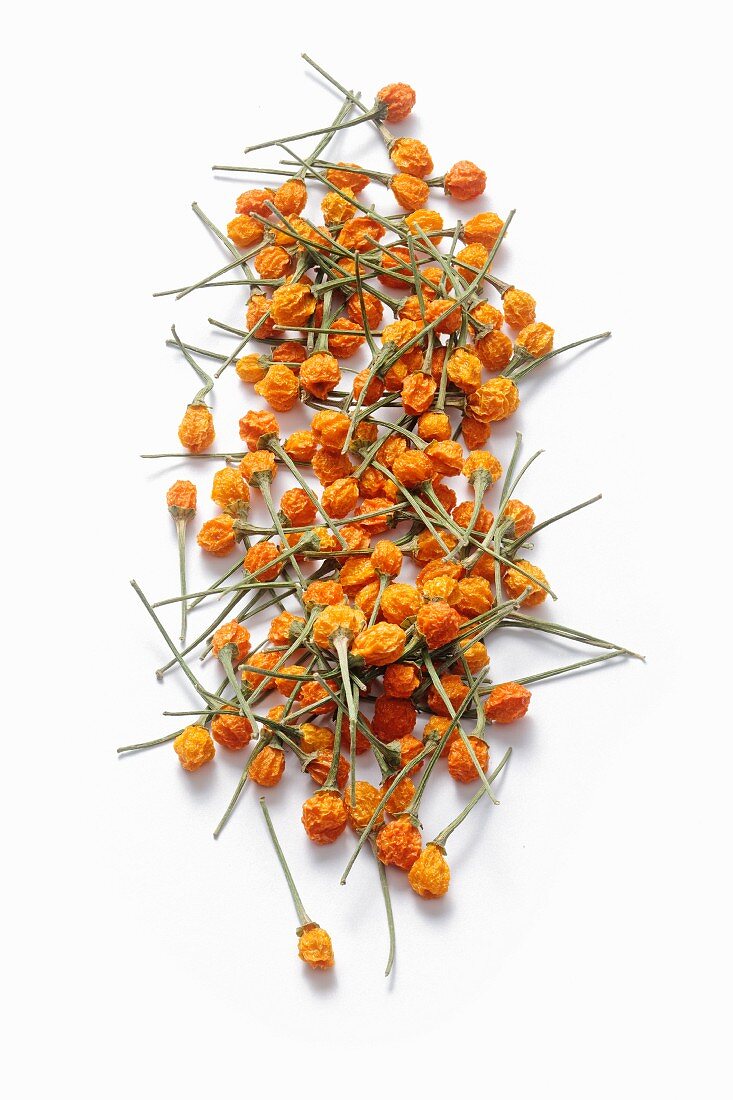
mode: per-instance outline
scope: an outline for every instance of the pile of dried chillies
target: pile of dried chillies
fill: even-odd
[[[286,178],[278,187],[244,191],[224,236],[194,203],[195,213],[233,256],[229,263],[189,286],[162,293],[182,297],[200,288],[239,285],[249,288],[244,329],[209,320],[235,339],[230,355],[182,343],[174,327],[171,341],[202,381],[178,428],[185,455],[219,460],[210,495],[220,511],[197,531],[200,550],[218,557],[245,551],[206,591],[187,592],[185,566],[186,526],[196,513],[197,486],[177,480],[166,496],[179,541],[180,594],[151,605],[135,581],[134,587],[173,655],[157,676],[179,667],[203,703],[189,726],[151,742],[120,748],[125,752],[171,741],[183,768],[193,772],[213,759],[216,744],[228,752],[247,751],[240,781],[214,835],[218,837],[249,781],[266,789],[281,781],[288,755],[318,788],[302,805],[302,824],[311,842],[331,845],[350,826],[358,838],[341,882],[366,842],[376,855],[390,932],[389,974],[394,956],[394,930],[386,867],[401,869],[421,898],[441,898],[451,878],[444,848],[450,835],[485,794],[496,803],[493,786],[512,749],[489,774],[488,727],[521,719],[530,705],[529,683],[632,653],[619,645],[531,614],[553,592],[542,570],[523,556],[536,532],[593,501],[589,500],[538,523],[533,509],[513,494],[536,454],[521,466],[519,434],[507,470],[486,447],[492,424],[512,416],[520,402],[520,386],[531,372],[562,352],[609,334],[554,348],[551,326],[535,320],[535,299],[492,274],[492,264],[512,218],[485,211],[447,228],[429,203],[432,188],[461,203],[483,194],[486,173],[465,159],[438,177],[425,144],[387,129],[411,114],[416,93],[403,82],[381,88],[372,108],[306,57],[344,99],[332,124],[251,147],[277,146],[286,156],[277,167],[215,166],[218,170]],[[544,632],[603,651],[598,655],[513,682],[490,682],[486,637],[506,627]],[[213,454],[214,422],[207,399],[216,379],[231,365],[272,410],[249,411],[238,421],[245,452]],[[431,776],[445,769],[454,782],[479,786],[458,817],[423,846],[419,810]],[[394,172],[323,159],[334,133],[366,123],[377,128]],[[299,955],[314,969],[333,966],[331,939],[305,912],[262,798],[264,817],[298,912]],[[192,642],[187,640],[187,610],[224,596],[224,606]],[[224,675],[216,688],[205,688],[188,659],[216,656]],[[381,215],[362,193],[374,184],[389,190],[403,213]],[[181,606],[180,645],[173,642],[155,609],[172,603]],[[302,428],[283,438],[276,415],[297,407],[304,413]],[[379,786],[357,777],[357,757],[373,757],[382,778]],[[265,641],[253,648],[247,623],[266,613],[270,623]],[[258,492],[270,517],[266,526],[249,521],[250,498]],[[288,143],[318,136],[315,150],[303,160]],[[320,220],[304,215],[314,192],[321,194]],[[469,499],[460,501],[448,480],[470,485]],[[213,378],[202,368],[200,358],[220,361]],[[273,492],[278,475],[290,483],[277,500]],[[367,362],[358,369],[348,364],[360,352]],[[401,572],[410,562],[416,575],[409,582]],[[483,296],[493,290],[501,306]]]

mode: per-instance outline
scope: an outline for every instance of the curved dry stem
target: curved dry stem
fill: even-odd
[[[313,923],[306,912],[278,839],[267,807],[265,797],[263,796],[259,799],[269,834],[279,862],[284,874],[297,914],[300,926],[304,927]]]

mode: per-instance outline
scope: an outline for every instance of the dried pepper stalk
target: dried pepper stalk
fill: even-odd
[[[303,961],[313,969],[322,970],[333,968],[334,958],[332,943],[329,934],[310,918],[304,908],[276,834],[264,797],[261,797],[260,804],[275,851],[286,879],[299,920],[297,934],[299,939],[298,954]]]

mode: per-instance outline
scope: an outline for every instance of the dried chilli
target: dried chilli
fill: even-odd
[[[492,426],[515,415],[529,374],[561,353],[608,336],[608,332],[555,347],[553,327],[538,320],[534,296],[496,276],[492,266],[514,215],[483,211],[449,226],[429,202],[434,188],[459,205],[484,195],[487,173],[464,158],[438,176],[425,143],[387,128],[410,118],[417,94],[403,81],[382,86],[370,106],[304,54],[305,59],[344,99],[334,122],[251,146],[245,151],[276,147],[284,157],[272,167],[215,166],[219,171],[248,173],[279,182],[242,191],[224,233],[194,204],[193,211],[231,257],[225,265],[187,286],[163,293],[180,298],[203,288],[245,286],[242,329],[209,320],[234,345],[227,354],[183,343],[174,327],[170,343],[203,383],[187,406],[177,434],[185,452],[143,456],[210,459],[217,464],[208,494],[219,511],[201,524],[196,536],[202,554],[233,559],[217,582],[195,593],[186,589],[186,528],[196,515],[197,489],[193,481],[176,481],[166,496],[179,544],[179,593],[151,604],[135,581],[133,586],[173,656],[157,677],[178,669],[198,698],[188,726],[149,742],[121,747],[120,753],[171,742],[182,768],[192,773],[215,759],[217,751],[245,754],[241,778],[214,835],[220,835],[248,785],[275,787],[284,777],[288,756],[319,788],[299,802],[305,836],[319,847],[357,838],[342,883],[367,842],[374,855],[390,931],[389,974],[396,944],[387,874],[404,873],[419,898],[440,899],[450,887],[447,839],[486,794],[496,804],[494,788],[512,748],[490,775],[490,726],[522,721],[531,702],[530,684],[635,652],[530,612],[555,595],[540,565],[524,556],[539,531],[600,498],[592,498],[537,523],[534,508],[514,495],[535,454],[520,467],[521,435],[506,466],[488,447]],[[491,634],[504,629],[539,632],[597,650],[596,655],[512,681],[489,679]],[[232,362],[240,383],[267,406],[230,412],[246,450],[217,453],[209,394]],[[313,969],[330,969],[334,960],[330,936],[306,915],[264,801],[260,800],[267,827],[298,913],[299,956]],[[436,772],[447,782],[479,786],[459,815],[424,846],[419,809]],[[362,124],[375,127],[391,164],[377,169],[323,157],[333,137]],[[193,656],[217,659],[225,678],[209,690],[193,670]],[[192,642],[186,643],[187,614],[204,605],[216,611]],[[180,647],[172,641],[156,609],[179,605]],[[305,160],[289,144],[312,136],[320,141]],[[286,435],[277,418],[299,411],[298,428]],[[380,213],[374,187],[400,210]],[[253,647],[250,626],[269,624],[263,640]],[[199,364],[201,357],[219,363],[213,377]],[[255,520],[255,501],[263,503],[266,519]]]

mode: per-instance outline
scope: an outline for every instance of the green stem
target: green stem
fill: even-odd
[[[247,344],[270,317],[270,311],[269,308],[244,336],[233,352],[227,357],[220,367],[215,373],[214,377],[218,379],[227,368],[241,353]]]
[[[207,705],[213,703],[218,706],[220,699],[205,689],[194,675],[174,644],[157,615],[135,580],[130,583],[151,617],[172,653],[176,661],[180,666],[196,691]]]
[[[369,112],[355,119],[337,124],[311,130],[270,140],[249,146],[244,149],[245,154],[250,152],[272,147],[283,143],[321,135],[331,135],[340,130],[356,126],[376,118],[383,118],[385,113],[384,107],[375,107]]]
[[[256,744],[250,753],[248,757],[237,785],[230,801],[221,819],[215,829],[213,835],[214,839],[217,839],[230,818],[249,779],[249,769],[254,759],[271,743],[272,737],[262,737]]]
[[[307,54],[301,53],[302,58],[345,96],[364,114],[368,114],[369,110],[361,101],[361,100],[348,90],[311,58]],[[388,149],[393,142],[395,138],[381,121],[374,120],[376,128],[385,142]]]
[[[192,210],[199,219],[220,242],[237,260],[241,261],[243,258],[234,244],[206,215],[197,203],[193,201],[192,206]]]
[[[348,657],[349,640],[345,634],[337,634],[331,641],[337,654],[343,687],[346,698],[349,720],[350,742],[354,743],[357,718],[354,703]],[[335,728],[333,756],[331,766],[322,789],[335,789],[339,762],[342,736],[342,721],[337,721]]]
[[[614,651],[595,657],[552,669],[542,673],[532,675],[518,679],[512,682],[522,685],[534,683],[599,663],[614,659],[620,656],[627,656],[631,654],[624,650],[614,650]]]
[[[507,555],[514,553],[518,548],[539,531],[560,520],[602,499],[602,493],[597,495],[577,505],[563,511],[551,517],[536,525],[522,537],[516,539],[510,546],[507,551]]]
[[[491,788],[490,783],[478,760],[468,737],[459,723],[456,729],[473,764],[477,774],[490,798],[495,805],[499,804]],[[424,656],[424,661],[432,682],[445,705],[450,717],[455,717],[456,712],[437,674],[429,653],[426,649]]]
[[[375,624],[380,607],[383,594],[386,588],[389,584],[392,578],[386,574],[380,574],[379,587],[372,612],[367,625],[370,627]]]
[[[474,505],[470,519],[463,534],[459,538],[457,545],[448,555],[448,560],[454,559],[468,543],[473,533],[483,502],[484,495],[492,483],[491,477],[487,469],[479,468],[473,477]]]
[[[488,667],[480,671],[480,673],[472,685],[470,691],[462,702],[435,746],[435,751],[428,763],[410,804],[406,811],[411,817],[416,825],[419,824],[419,807],[430,776],[452,732],[458,726],[463,715],[477,699],[481,685],[488,675]],[[476,732],[478,733],[479,728],[477,723]]]
[[[220,353],[193,345],[187,343],[183,343],[182,346],[188,350],[196,354],[202,355],[205,357],[214,359],[220,362],[225,360],[226,356]],[[168,347],[176,347],[178,346],[174,340],[166,340],[165,345]]]
[[[270,672],[271,676],[285,666],[288,660],[301,646],[304,639],[308,637],[312,624],[320,609],[317,608],[311,611],[299,634],[283,654]],[[252,707],[263,693],[267,678],[252,691],[249,701]],[[240,667],[245,671],[262,672],[262,670],[243,663]],[[296,679],[295,674],[287,674],[287,678]],[[313,677],[301,677],[306,682]]]
[[[391,784],[376,807],[366,827],[362,832],[356,846],[340,880],[340,884],[344,885],[351,869],[374,825],[382,813],[393,792],[405,776],[425,759],[432,747],[432,743],[428,743],[413,759],[409,761],[395,774]]]
[[[627,648],[592,635],[556,623],[534,618],[525,614],[507,615],[503,626],[517,626],[522,628],[542,631],[585,644],[597,647],[616,650],[627,655],[638,659],[646,660],[642,655]]]
[[[203,641],[212,634],[215,629],[227,618],[236,605],[246,593],[242,591],[229,601],[213,623],[209,624],[201,634],[181,652],[181,656],[186,656],[191,652]],[[279,598],[275,597],[267,602],[256,607],[254,606],[264,591],[259,588],[246,606],[244,611],[238,618],[238,622],[244,622],[250,615],[264,610],[273,604],[279,602]],[[176,660],[171,660],[167,664],[156,670],[156,678],[161,679],[176,664]]]
[[[277,558],[267,562],[256,571],[248,575],[248,579],[237,584],[220,588],[213,588],[190,594],[199,597],[203,597],[227,594],[234,591],[239,591],[243,593],[252,589],[267,590],[274,588],[298,588],[295,581],[280,580],[256,582],[250,579],[256,575],[278,563],[286,555],[280,554]],[[184,597],[176,596],[157,601],[153,606],[157,608],[181,602]]]
[[[438,544],[446,555],[449,553],[449,548],[443,540],[439,532],[417,500],[395,476],[389,469],[374,459],[372,465],[397,486],[400,492],[410,504],[414,510],[420,517],[428,530],[436,540]]]
[[[444,849],[447,841],[451,834],[465,819],[474,807],[486,794],[486,790],[482,788],[466,805],[453,821],[440,832],[431,843],[437,847]],[[512,747],[509,747],[505,753],[501,761],[490,777],[491,782],[496,779],[506,764],[512,752]]]
[[[263,476],[258,478],[253,478],[253,483],[259,487],[269,513],[275,527],[284,547],[289,545],[284,529],[277,510],[274,504],[270,488],[270,481],[267,477]],[[296,557],[294,555],[291,560],[302,590],[306,587],[306,582]]]
[[[275,454],[285,464],[307,495],[309,500],[320,514],[325,524],[337,539],[342,547],[348,550],[348,544],[341,534],[333,520],[324,509],[321,502],[310,487],[288,454],[282,447],[276,435],[272,433],[262,437],[259,442],[261,446]]]
[[[389,953],[384,977],[390,976],[394,961],[396,944],[394,918],[386,870],[385,865],[377,858],[376,843],[374,836],[370,834],[370,844],[374,853],[379,873],[380,885],[385,906],[388,927],[389,943]]]
[[[194,397],[191,404],[205,404],[204,399],[211,390],[214,384],[213,380],[195,361],[180,340],[178,336],[174,324],[171,328],[172,336],[177,346],[184,356],[186,360],[204,384]]]
[[[228,643],[218,652],[218,657],[224,669],[242,712],[250,723],[254,737],[259,737],[259,727],[249,704],[242,691],[241,682],[237,680],[232,661],[232,657],[237,651],[236,644]]]
[[[266,804],[264,796],[259,800],[269,833],[279,862],[284,874],[296,911],[301,928],[313,924],[305,910],[301,899],[278,839]]]
[[[210,283],[215,279],[241,265],[262,250],[269,242],[265,240],[247,252],[238,256],[218,270],[195,283],[183,288],[178,288],[172,291],[158,292],[154,293],[152,297],[165,296],[172,294],[176,294],[176,300],[179,300],[195,290],[203,287]]]
[[[585,344],[609,338],[612,334],[608,331],[603,333],[572,342],[559,348],[549,352],[525,365],[520,363],[518,368],[512,373],[512,377],[517,381],[522,379],[540,364],[560,354]],[[508,373],[511,365],[510,363],[504,373]]]
[[[388,187],[392,177],[390,173],[368,169],[359,166],[353,170],[374,180],[383,184],[383,186]],[[342,171],[348,171],[348,168],[345,169],[343,164],[336,162],[318,159],[313,162],[315,168],[334,169]],[[298,161],[281,160],[280,163],[296,166]]]
[[[184,598],[181,604],[181,622],[180,641],[182,645],[185,645],[187,626],[187,614],[188,604],[186,598],[186,549],[185,540],[187,519],[180,518],[176,520],[177,539],[178,543],[179,559],[180,588],[182,597]]]
[[[151,748],[172,741],[182,733],[184,729],[180,729],[171,734],[150,741],[123,746],[116,749],[117,754],[119,754]]]
[[[370,383],[376,375],[382,372],[388,352],[382,349],[374,357],[368,369],[368,375],[353,407],[350,411],[350,423],[341,452],[346,455],[350,446],[354,431],[362,417],[369,415],[371,405],[362,414],[362,409]],[[347,407],[349,407],[352,394],[347,397]]]

